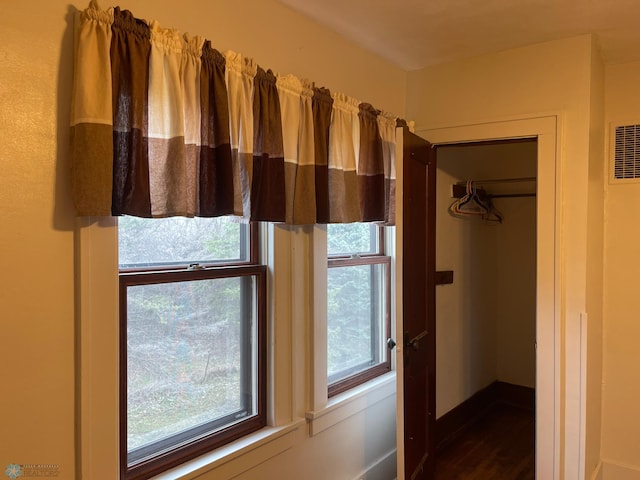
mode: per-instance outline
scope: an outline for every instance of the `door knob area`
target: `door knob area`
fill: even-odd
[[[405,344],[406,347],[411,347],[412,349],[417,351],[419,348],[419,341],[429,333],[425,330],[411,339],[406,341]]]

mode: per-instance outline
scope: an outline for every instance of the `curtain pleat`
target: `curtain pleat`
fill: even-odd
[[[328,188],[330,200],[330,223],[349,223],[362,221],[357,174],[357,164],[360,149],[359,140],[360,135],[359,110],[359,101],[340,93],[333,93],[334,100],[329,139],[329,157]]]
[[[253,101],[254,79],[257,72],[257,64],[251,59],[229,50],[225,55],[226,59],[226,78],[229,100],[230,136],[234,176],[234,215],[249,219],[251,212],[251,182],[253,170],[253,144],[254,140],[253,127]]]
[[[191,36],[184,34],[185,43],[182,51],[181,72],[181,80],[183,92],[183,105],[185,156],[185,169],[186,173],[185,188],[187,216],[195,216],[198,212],[198,168],[200,155],[201,137],[201,122],[200,85],[202,49],[204,44],[204,38],[200,36]]]
[[[262,221],[285,222],[285,188],[283,143],[280,105],[275,76],[271,71],[265,71],[259,67],[254,81],[253,116],[254,124],[253,175],[251,185],[251,220]]]
[[[312,98],[314,94],[312,82],[303,78],[300,99],[300,125],[298,139],[298,167],[295,180],[293,224],[315,224],[317,216],[315,166],[315,133],[314,128]]]
[[[110,61],[110,53],[112,34],[111,29],[114,13],[112,8],[102,11],[93,0],[87,9],[76,14],[74,82],[71,111],[71,153],[72,192],[78,216],[111,216],[113,167],[113,118],[111,97],[112,85]]]
[[[292,75],[277,77],[276,85],[280,102],[283,139],[285,187],[285,223],[290,224],[311,224],[315,223],[316,214],[315,210],[315,187],[313,137],[313,123],[311,99],[312,92],[309,82],[305,82]]]
[[[316,200],[316,223],[330,223],[329,176],[329,143],[333,103],[333,99],[329,89],[315,87],[312,99],[312,109],[314,133],[315,194]]]
[[[229,127],[229,121],[227,93],[225,81],[225,58],[206,41],[202,50],[202,64],[200,82],[201,104],[201,143],[198,173],[198,197],[199,201],[198,216],[210,217],[234,214],[234,189]]]
[[[163,28],[155,21],[146,22],[117,7],[101,10],[96,0],[91,0],[88,8],[76,15],[74,81],[71,110],[71,166],[73,199],[79,216],[131,215],[141,217],[198,216],[209,217],[233,215],[247,221],[269,221],[290,224],[377,222],[393,226],[395,218],[395,129],[400,120],[354,98],[322,88],[292,75],[281,76],[260,68],[254,60],[234,52],[219,53],[204,37],[184,35],[172,28]]]
[[[385,180],[384,191],[385,202],[383,223],[389,225],[395,225],[395,193],[396,173],[395,169],[396,143],[396,124],[397,118],[389,113],[382,112],[377,116],[377,120],[382,144],[382,150],[384,166],[384,176]]]
[[[385,217],[385,183],[383,149],[377,119],[379,113],[371,104],[361,103],[359,107],[360,139],[360,145],[357,176],[358,180],[358,189],[362,221],[366,222],[375,221]]]
[[[149,89],[148,93],[149,109],[149,174],[151,205],[151,213],[153,217],[182,216],[193,216],[194,212],[189,212],[187,197],[187,173],[183,110],[184,100],[183,84],[181,76],[184,42],[182,37],[175,29],[162,29],[156,21],[150,23],[151,35],[151,48],[149,66]]]
[[[112,211],[114,215],[130,215],[142,217],[151,217],[151,209],[149,184],[148,135],[148,115],[147,102],[150,47],[150,28],[142,21],[134,18],[129,11],[121,11],[119,7],[115,7],[112,31],[111,56],[113,113],[113,180]]]

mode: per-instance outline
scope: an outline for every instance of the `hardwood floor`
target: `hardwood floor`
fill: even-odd
[[[500,404],[494,406],[475,423],[467,427],[462,434],[436,456],[436,480],[535,480],[535,416],[533,411],[507,405]]]

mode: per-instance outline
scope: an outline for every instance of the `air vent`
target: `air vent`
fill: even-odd
[[[614,179],[620,180],[625,179],[640,179],[640,125],[628,125],[626,126],[619,126],[615,127],[614,165]]]

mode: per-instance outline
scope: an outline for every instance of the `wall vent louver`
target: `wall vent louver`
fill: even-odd
[[[640,179],[640,125],[627,125],[625,126],[615,126],[615,133],[614,160],[614,179],[618,180],[627,179]]]

